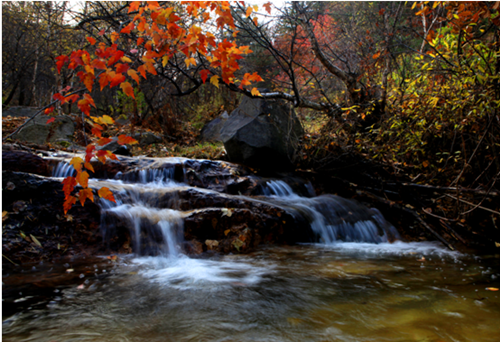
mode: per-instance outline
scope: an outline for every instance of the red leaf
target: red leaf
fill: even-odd
[[[205,70],[200,70],[200,75],[203,82],[205,84],[206,79],[208,78],[208,74],[211,72],[209,70],[203,69]]]
[[[63,55],[56,57],[57,62],[56,63],[56,64],[58,72],[59,74],[63,65],[69,60],[68,56],[64,55]]]
[[[53,95],[53,99],[55,100],[59,100],[63,105],[66,101],[66,98],[62,95],[59,93],[57,93]]]
[[[46,123],[47,124],[49,124],[55,121],[55,118],[53,117],[49,119],[48,119]]]
[[[116,71],[117,75],[119,73],[123,73],[127,71],[127,70],[131,67],[127,64],[118,63],[117,65],[116,63]]]
[[[271,4],[269,1],[267,4],[266,2],[263,6],[266,10],[268,13],[269,14],[271,14]]]
[[[121,74],[116,74],[111,80],[110,84],[110,88],[111,88],[125,81],[125,77],[124,75],[120,73]]]
[[[53,112],[54,108],[52,105],[51,107],[47,108],[44,110],[44,114],[48,115],[49,114]]]
[[[94,45],[96,43],[96,39],[95,39],[92,37],[86,37],[87,41],[88,40],[91,45]]]
[[[77,199],[76,197],[72,196],[68,196],[65,200],[64,205],[63,203],[63,208],[65,215],[71,207],[76,203]]]
[[[135,26],[133,22],[130,22],[128,25],[123,28],[120,32],[125,34],[129,34],[131,31],[132,30],[133,30]]]
[[[77,183],[75,177],[70,176],[68,177],[67,177],[62,181],[63,185],[63,191],[65,195],[65,198],[68,198],[73,190]]]
[[[86,152],[85,159],[86,163],[89,163],[93,156],[94,156],[94,152],[92,152],[96,149],[95,145],[91,144],[89,144],[86,148]],[[86,165],[87,169],[89,168]],[[97,125],[97,126],[101,127],[98,125]],[[92,170],[93,172],[93,169]]]
[[[124,135],[120,135],[119,134],[117,143],[121,145],[130,144],[134,144],[139,142],[135,139],[131,137]]]

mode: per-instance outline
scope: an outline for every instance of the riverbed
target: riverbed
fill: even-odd
[[[163,256],[150,257],[112,256],[72,260],[62,264],[36,264],[3,274],[3,341],[319,341],[465,341],[498,342],[500,334],[500,291],[500,256],[477,257],[449,251],[435,243],[338,243],[333,244],[307,244],[292,246],[262,246],[249,255],[206,255],[198,258]]]

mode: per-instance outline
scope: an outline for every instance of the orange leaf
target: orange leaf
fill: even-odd
[[[87,188],[79,191],[79,199],[82,206],[84,206],[85,201],[87,198],[94,202],[94,198],[92,189]]]
[[[246,11],[246,17],[249,17],[253,11],[253,8],[252,7],[248,7]]]
[[[48,115],[49,114],[53,112],[54,108],[53,106],[48,108],[47,107],[44,111],[44,114]]]
[[[91,45],[94,45],[96,43],[96,39],[95,39],[92,37],[86,37],[87,41],[88,40]]]
[[[135,139],[131,137],[124,135],[120,135],[119,134],[117,143],[121,145],[130,144],[135,144],[139,142]]]
[[[130,97],[134,98],[135,99],[134,91],[132,85],[128,82],[124,82],[120,84],[120,86],[123,92]]]
[[[140,79],[136,71],[132,69],[129,69],[127,72],[127,73],[131,78],[135,80],[138,85],[140,81]]]
[[[375,59],[379,58],[380,54],[380,52],[377,53],[372,56],[373,59]]]
[[[63,208],[65,215],[71,207],[76,203],[77,199],[76,197],[72,196],[68,196],[65,200],[64,205],[63,203]]]
[[[119,37],[119,33],[115,32],[112,32],[111,35],[111,39],[112,43],[116,43],[115,42]]]
[[[88,183],[89,175],[86,171],[81,171],[83,172],[79,172],[76,177],[77,182],[83,187],[86,188],[88,187]]]
[[[81,171],[82,167],[82,163],[84,162],[82,158],[78,157],[73,157],[71,161],[70,160],[70,165],[73,165],[73,167],[77,172]]]
[[[95,173],[94,169],[91,163],[89,162],[85,162],[84,165],[84,167],[88,170],[93,172],[94,173]]]
[[[486,290],[491,291],[497,291],[500,289],[493,287],[487,287]]]
[[[262,96],[258,90],[258,89],[254,87],[253,89],[252,87],[251,94],[254,96]]]
[[[99,196],[100,197],[105,199],[116,203],[116,202],[112,193],[107,187],[103,187],[97,191]]]
[[[129,6],[128,14],[129,13],[135,11],[137,11],[139,7],[141,2],[139,1],[132,1]]]
[[[422,164],[424,168],[427,168],[429,165],[430,164],[429,161],[424,161]]]
[[[66,200],[70,195],[77,183],[75,177],[69,176],[62,181],[63,185],[63,191],[65,195]]]
[[[138,67],[137,70],[143,77],[143,78],[147,79],[146,73],[146,69],[145,65],[142,65]]]

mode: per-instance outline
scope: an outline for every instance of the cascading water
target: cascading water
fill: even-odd
[[[64,178],[70,176],[75,176],[76,172],[73,167],[73,166],[66,162],[59,162],[55,168],[53,169],[52,176],[55,177],[62,177]]]
[[[295,211],[299,214],[307,218],[314,233],[318,235],[320,241],[329,244],[341,241],[346,242],[364,242],[375,243],[390,242],[400,239],[398,232],[382,215],[377,209],[370,209],[356,202],[338,196],[330,195],[326,195],[310,198],[302,197],[296,194],[288,184],[280,180],[268,181],[264,193],[274,198],[278,203]]]
[[[264,203],[274,208],[285,208],[301,224],[305,220],[324,243],[289,246],[261,246],[251,253],[188,258],[182,254],[183,235],[189,233],[188,211],[193,212],[192,202],[181,204],[181,192],[202,194],[195,200],[208,200],[216,191],[199,189],[174,182],[162,170],[136,172],[134,176],[119,175],[115,180],[89,180],[91,188],[110,187],[118,203],[101,201],[104,234],[111,239],[114,229],[129,229],[135,255],[115,258],[69,258],[55,264],[46,262],[33,265],[11,274],[3,268],[2,339],[8,341],[249,341],[284,341],[288,342],[331,341],[441,341],[498,342],[499,295],[494,291],[500,287],[499,257],[482,258],[470,257],[446,250],[436,243],[382,243],[398,235],[377,211],[336,196],[300,197],[284,181],[269,182],[264,196],[253,198],[218,194],[219,198],[246,203],[248,207],[222,210],[210,207],[218,215],[217,220],[202,227],[209,229],[231,215],[229,222],[237,217],[237,210],[247,211]],[[57,176],[64,177],[67,171],[58,171]],[[248,220],[248,227],[257,224]],[[350,243],[344,241],[366,241]]]

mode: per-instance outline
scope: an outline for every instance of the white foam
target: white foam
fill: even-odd
[[[374,257],[388,255],[404,256],[413,255],[423,255],[458,258],[465,256],[458,252],[447,249],[439,242],[407,242],[397,241],[393,243],[379,243],[379,244],[355,242],[340,242],[324,245],[317,245],[325,248],[330,249],[343,253],[360,253]]]
[[[139,272],[139,274],[155,283],[184,290],[193,288],[202,289],[218,288],[223,285],[234,286],[232,285],[246,286],[255,285],[259,283],[264,275],[273,272],[273,265],[259,266],[245,262],[235,261],[220,261],[201,259],[192,259],[181,255],[177,258],[167,257],[139,257],[132,260],[134,264],[139,264],[142,268]]]

